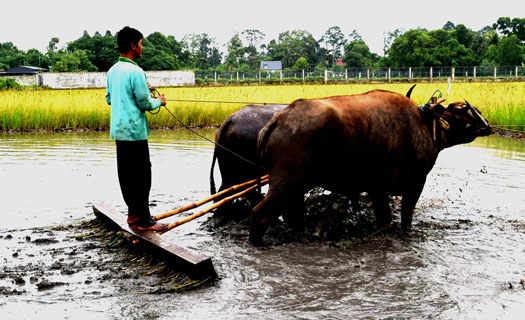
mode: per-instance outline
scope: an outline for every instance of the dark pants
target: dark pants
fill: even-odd
[[[117,160],[117,167],[120,186],[123,196],[125,202],[128,207],[128,215],[138,216],[140,226],[149,226],[155,223],[150,217],[149,204],[149,196],[151,185],[151,165],[149,153],[148,140],[136,141],[122,141],[116,140]]]

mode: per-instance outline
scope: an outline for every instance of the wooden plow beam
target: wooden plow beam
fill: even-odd
[[[112,227],[128,234],[142,244],[154,250],[161,255],[167,262],[171,263],[192,277],[217,277],[211,258],[183,247],[174,244],[162,238],[160,232],[149,231],[141,231],[130,227],[127,222],[127,216],[114,210],[104,203],[98,203],[93,206],[94,213],[98,218]],[[158,220],[198,207],[219,197],[227,193],[246,187],[246,189],[226,198],[223,199],[206,209],[170,224],[166,232],[178,226],[188,222],[207,213],[220,206],[246,194],[258,186],[259,179],[262,185],[267,184],[269,179],[267,175],[266,176],[243,183],[229,188],[203,200],[181,208],[155,217]]]

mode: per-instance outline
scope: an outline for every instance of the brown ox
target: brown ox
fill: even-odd
[[[491,128],[476,108],[467,103],[456,102],[445,106],[434,104],[419,108],[415,102],[401,94],[380,90],[374,90],[363,94],[296,101],[272,118],[259,133],[258,154],[263,165],[269,169],[270,185],[267,195],[253,210],[251,222],[250,241],[255,244],[260,244],[270,221],[285,213],[292,216],[294,221],[300,226],[302,219],[304,193],[316,185],[339,193],[350,194],[365,191],[369,193],[373,202],[378,225],[389,225],[392,219],[389,206],[388,192],[402,196],[401,222],[404,229],[410,229],[415,205],[423,189],[427,175],[432,168],[440,151],[445,148],[473,141],[476,137],[490,135]]]

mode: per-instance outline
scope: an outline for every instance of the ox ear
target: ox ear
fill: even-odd
[[[440,104],[433,104],[429,106],[428,109],[433,112],[433,114],[437,117],[441,117],[441,116],[446,110],[448,108]]]

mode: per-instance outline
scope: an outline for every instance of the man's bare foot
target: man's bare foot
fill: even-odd
[[[168,230],[168,224],[163,223],[159,222],[156,222],[154,225],[147,227],[134,226],[137,230],[144,231],[145,231],[164,232]]]
[[[163,232],[168,230],[168,224],[158,222],[154,218],[150,217],[150,218],[144,221],[142,221],[136,216],[128,216],[127,221],[128,225],[132,228],[142,231],[148,231]]]

